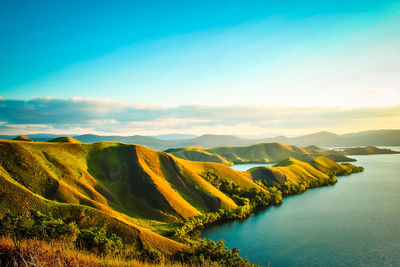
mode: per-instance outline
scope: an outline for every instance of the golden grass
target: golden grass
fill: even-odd
[[[14,266],[19,264],[23,266],[90,266],[94,267],[101,266],[132,266],[145,267],[164,266],[172,267],[191,266],[187,264],[173,263],[166,261],[157,264],[141,262],[135,259],[130,259],[123,255],[111,255],[102,256],[85,251],[80,250],[76,250],[72,244],[64,243],[56,241],[50,242],[34,239],[26,239],[21,242],[20,254],[17,252],[11,239],[6,237],[0,237],[0,266]]]
[[[214,171],[222,178],[231,181],[245,189],[256,188],[265,191],[243,173],[235,171],[223,164],[194,162],[178,159],[169,154],[152,150],[142,146],[111,143],[82,144],[58,142],[25,142],[0,140],[0,216],[11,210],[16,212],[27,203],[30,208],[44,212],[50,212],[65,219],[69,213],[77,215],[83,212],[91,218],[90,225],[112,229],[129,243],[140,243],[168,254],[181,250],[186,250],[187,246],[160,235],[170,233],[182,219],[203,213],[237,208],[235,202],[201,177],[200,172]]]
[[[254,168],[249,171],[253,177],[253,179],[267,179],[267,177],[260,177],[260,171],[262,168],[270,170],[276,175],[276,173],[280,173],[282,175],[286,178],[286,184],[292,184],[299,185],[300,182],[305,181],[325,179],[329,179],[329,176],[326,174],[307,163],[293,158],[290,158],[272,167],[262,167]]]
[[[348,166],[336,163],[336,162],[328,158],[320,156],[321,157],[316,157],[311,160],[310,163],[313,167],[323,172],[326,172],[330,170],[345,170],[349,168]]]

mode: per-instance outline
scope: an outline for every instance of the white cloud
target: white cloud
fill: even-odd
[[[341,133],[382,128],[400,128],[400,105],[388,107],[376,107],[346,108],[278,106],[257,105],[253,106],[244,105],[226,106],[192,106],[164,107],[143,105],[139,106],[111,100],[74,98],[69,99],[42,98],[27,100],[15,100],[2,98],[0,102],[0,133],[22,134],[27,133],[53,133],[76,134],[86,133],[130,135],[135,134],[156,134],[174,132],[197,134],[207,133],[253,135],[271,133],[280,133],[290,135],[308,133],[316,131],[325,130]]]

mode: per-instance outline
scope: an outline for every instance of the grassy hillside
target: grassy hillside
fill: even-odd
[[[291,157],[302,160],[308,160],[320,155],[328,157],[336,161],[355,161],[353,159],[346,157],[346,153],[342,151],[337,151],[327,150],[314,146],[310,146],[306,148],[302,148],[295,146],[291,146],[278,143],[263,143],[246,147],[228,147],[204,148],[192,147],[172,149],[164,151],[177,157],[194,161],[205,161],[221,163],[227,165],[249,163],[262,163],[279,162],[288,158]]]
[[[179,158],[196,161],[207,162],[212,162],[219,163],[227,165],[233,165],[233,162],[230,161],[222,156],[215,153],[211,151],[206,151],[209,150],[204,148],[198,147],[185,147],[187,148],[182,148],[172,149],[166,150],[166,152],[172,154],[177,157]]]
[[[289,158],[271,167],[257,167],[247,170],[253,180],[262,182],[266,186],[276,186],[282,191],[284,195],[288,195],[304,191],[308,188],[337,183],[336,175],[347,175],[355,172],[359,172],[364,169],[361,167],[357,167],[348,163],[339,164],[326,157],[320,156],[312,159],[307,162],[300,161],[294,158]]]
[[[23,135],[20,135],[16,137],[12,140],[23,141],[31,141],[33,140],[28,137]]]
[[[81,143],[81,142],[72,137],[66,136],[68,137],[58,137],[50,140],[47,142],[56,142],[73,143],[77,143],[75,144]]]
[[[227,250],[222,243],[189,239],[193,230],[213,222],[236,219],[242,219],[250,215],[255,209],[282,203],[282,196],[303,191],[307,188],[335,183],[335,174],[355,168],[351,165],[338,164],[327,158],[321,157],[311,159],[308,164],[292,157],[270,168],[256,168],[246,172],[238,172],[223,164],[207,162],[196,162],[178,158],[170,154],[149,149],[142,146],[108,142],[104,143],[83,144],[66,137],[59,142],[37,142],[0,140],[0,236],[4,231],[4,221],[10,214],[25,218],[20,211],[35,211],[54,216],[56,224],[73,223],[78,227],[80,239],[83,233],[101,228],[120,237],[126,246],[123,253],[128,253],[130,259],[136,260],[158,258],[160,253],[173,262],[179,260],[197,265],[202,264],[204,259],[210,263],[216,261],[229,266],[233,260],[243,266],[248,264],[238,256],[238,251]],[[273,149],[264,153],[269,156],[282,157],[289,154],[313,156],[305,149],[277,144],[272,144]],[[247,157],[257,157],[259,152],[249,150]],[[201,148],[192,148],[193,151],[204,152]],[[28,231],[43,231],[41,227]],[[35,237],[43,238],[41,232]],[[46,225],[51,221],[45,221]]]
[[[232,199],[203,178],[200,174],[213,172],[246,189],[256,188],[267,194],[269,193],[243,174],[221,164],[188,161],[176,158],[168,154],[149,149],[142,146],[111,143],[82,144],[70,142],[29,142],[0,140],[0,217],[7,212],[17,212],[25,207],[44,212],[50,211],[58,217],[85,225],[104,227],[119,234],[128,243],[140,247],[151,247],[167,253],[174,253],[179,250],[186,249],[185,245],[162,236],[170,232],[180,223],[190,217],[216,211],[236,209],[237,205]]]
[[[271,185],[275,183],[282,184],[292,184],[299,185],[303,181],[316,180],[314,181],[328,179],[329,177],[327,174],[315,168],[308,163],[298,160],[294,158],[290,158],[277,164],[272,167],[259,167],[253,168],[249,170],[254,180],[267,180]]]

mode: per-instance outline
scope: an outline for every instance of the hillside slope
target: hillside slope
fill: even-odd
[[[192,147],[172,149],[164,151],[177,157],[194,161],[207,161],[221,163],[228,165],[234,164],[253,163],[262,163],[279,162],[288,158],[291,157],[302,160],[309,160],[317,156],[325,156],[337,161],[353,161],[355,160],[347,157],[345,152],[341,151],[326,150],[315,146],[311,146],[304,148],[286,145],[279,143],[263,143],[246,147],[226,147],[204,148]]]
[[[285,195],[301,192],[310,187],[314,187],[323,185],[332,184],[337,181],[336,176],[352,174],[351,173],[363,171],[363,167],[357,167],[348,163],[339,164],[328,158],[320,156],[321,157],[316,157],[307,162],[304,162],[293,158],[289,158],[271,167],[257,167],[247,170],[253,180],[262,182],[265,186],[277,186],[283,193]]]
[[[11,140],[24,141],[34,141],[28,137],[23,135],[20,135],[16,137]]]
[[[199,147],[187,147],[183,148],[169,149],[164,152],[169,153],[179,158],[188,160],[206,162],[212,162],[219,163],[227,165],[233,165],[233,162],[229,160],[221,155],[215,153],[209,149],[207,149]]]
[[[68,136],[64,137],[58,137],[50,140],[47,142],[56,142],[73,143],[81,143],[81,142],[72,137]]]
[[[159,235],[170,231],[174,224],[181,222],[187,218],[220,209],[227,210],[238,208],[235,202],[200,176],[201,173],[214,172],[246,189],[255,188],[268,193],[245,175],[221,164],[188,161],[138,145],[126,145],[118,143],[105,143],[87,144],[56,142],[32,142],[0,140],[0,216],[10,210],[19,211],[25,205],[44,212],[50,211],[61,216],[83,217],[82,212],[92,218],[90,224],[111,228],[120,233],[128,242],[154,247],[169,254],[186,246]]]

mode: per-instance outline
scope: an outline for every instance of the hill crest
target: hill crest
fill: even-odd
[[[66,137],[58,137],[50,140],[47,142],[59,142],[68,143],[81,144],[81,142],[72,137],[68,136],[64,136]]]

